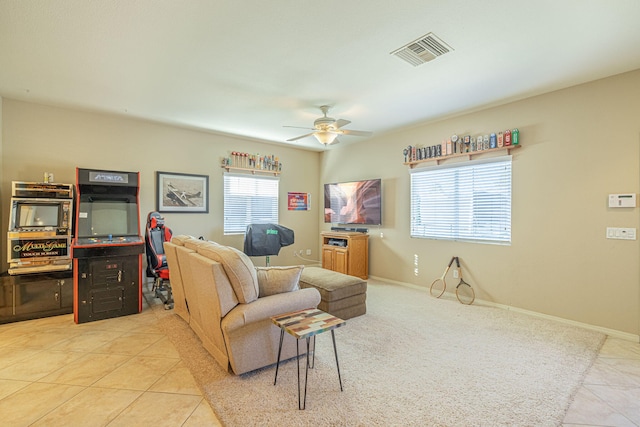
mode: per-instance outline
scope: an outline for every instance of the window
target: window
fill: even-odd
[[[467,241],[486,243],[511,244],[511,156],[503,156],[498,158],[417,169],[411,170],[411,237]]]
[[[245,233],[247,224],[256,223],[278,223],[278,207],[279,179],[275,177],[265,177],[242,175],[224,173],[224,234]]]

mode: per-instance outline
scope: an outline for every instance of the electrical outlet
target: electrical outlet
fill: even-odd
[[[308,256],[311,255],[311,249],[307,249],[306,251],[306,255]]]
[[[459,271],[456,269],[454,269],[453,272],[453,278],[459,278]]]

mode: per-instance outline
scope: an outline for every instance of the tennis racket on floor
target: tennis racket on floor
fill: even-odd
[[[436,279],[431,283],[430,288],[430,293],[432,297],[440,298],[446,290],[446,286],[445,277],[447,274],[456,257],[454,256],[449,263],[441,277]]]
[[[475,299],[475,294],[471,285],[464,281],[458,257],[455,257],[458,274],[460,281],[456,287],[455,294],[460,303],[467,305],[472,304]]]

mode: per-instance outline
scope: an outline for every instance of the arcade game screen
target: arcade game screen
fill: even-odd
[[[138,231],[137,204],[126,199],[119,199],[97,200],[93,197],[92,200],[85,202],[81,201],[80,206],[78,225],[78,237],[120,236],[134,236],[138,235]]]

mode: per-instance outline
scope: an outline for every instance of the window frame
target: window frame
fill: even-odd
[[[253,175],[224,172],[223,177],[223,235],[244,234],[246,230],[246,226],[252,223],[278,223],[279,215],[279,178],[275,176]],[[261,196],[256,193],[261,185],[263,189],[273,186],[275,183],[275,191],[272,187],[269,194]],[[229,180],[235,180],[237,194],[229,194],[230,186],[234,185]],[[237,213],[245,212],[244,218]],[[242,219],[243,226],[239,226],[238,222]],[[234,215],[238,217],[234,220],[230,218]],[[240,194],[241,191],[250,194]],[[236,202],[235,206],[228,204]],[[238,187],[242,184],[245,188]],[[264,204],[267,200],[268,207]]]
[[[511,219],[512,205],[512,155],[507,155],[445,165],[430,166],[411,170],[410,197],[410,237],[486,244],[511,245],[512,239]]]

